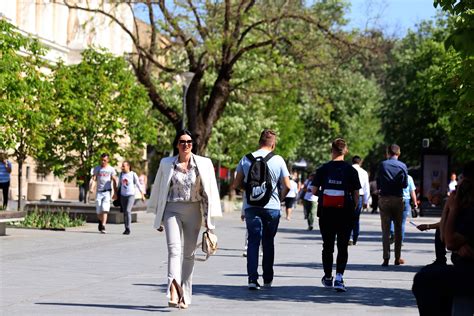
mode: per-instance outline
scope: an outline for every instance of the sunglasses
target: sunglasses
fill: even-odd
[[[182,145],[187,145],[185,144],[192,145],[193,141],[194,140],[179,140],[179,144]]]

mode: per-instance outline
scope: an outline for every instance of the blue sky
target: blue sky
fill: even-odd
[[[373,26],[375,25],[384,29],[386,35],[393,35],[399,37],[403,37],[409,28],[413,29],[416,24],[423,20],[433,18],[436,14],[436,10],[433,5],[433,0],[349,0],[351,4],[351,12],[347,13],[350,20],[349,27],[355,27],[361,29],[365,29],[366,24]]]
[[[364,29],[368,26],[383,29],[385,34],[389,36],[403,37],[409,28],[414,29],[415,25],[421,21],[432,18],[436,15],[436,10],[433,5],[433,0],[346,0],[351,3],[351,8],[346,16],[350,21],[347,27],[349,29],[355,28]],[[137,5],[137,15],[144,20],[147,20],[147,14],[138,8],[142,8]],[[306,0],[310,3],[322,0]]]

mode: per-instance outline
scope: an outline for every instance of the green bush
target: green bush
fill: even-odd
[[[14,226],[21,227],[33,228],[48,229],[63,229],[69,227],[83,226],[86,220],[81,216],[71,219],[68,213],[62,209],[58,211],[46,210],[40,210],[36,209],[32,212],[30,212],[26,215],[25,220],[14,224]]]

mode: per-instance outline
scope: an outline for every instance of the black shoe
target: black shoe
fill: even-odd
[[[123,235],[130,235],[130,231],[131,230],[127,229],[123,232]]]
[[[261,287],[260,286],[258,282],[259,281],[249,281],[248,285],[248,289],[251,290],[260,290]]]
[[[312,231],[313,230],[313,226],[308,226],[308,231]]]
[[[98,230],[100,233],[103,229],[103,227],[101,223],[99,221],[98,226]]]
[[[333,277],[328,278],[327,279],[324,275],[321,280],[322,285],[326,288],[333,288]]]
[[[100,231],[102,234],[106,234],[107,233],[106,230],[105,225],[101,225],[101,227]]]

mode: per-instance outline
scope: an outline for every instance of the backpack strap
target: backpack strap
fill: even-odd
[[[252,162],[256,160],[256,158],[251,154],[253,153],[250,153],[248,154],[244,157],[248,157],[246,158],[248,159]]]
[[[272,152],[268,153],[263,159],[263,160],[266,164],[271,158],[275,156],[276,155]],[[256,158],[251,154],[253,153],[250,153],[245,156],[246,157],[252,162],[256,160]]]
[[[271,152],[269,153],[264,157],[263,161],[266,163],[273,157],[276,155],[272,152]]]

